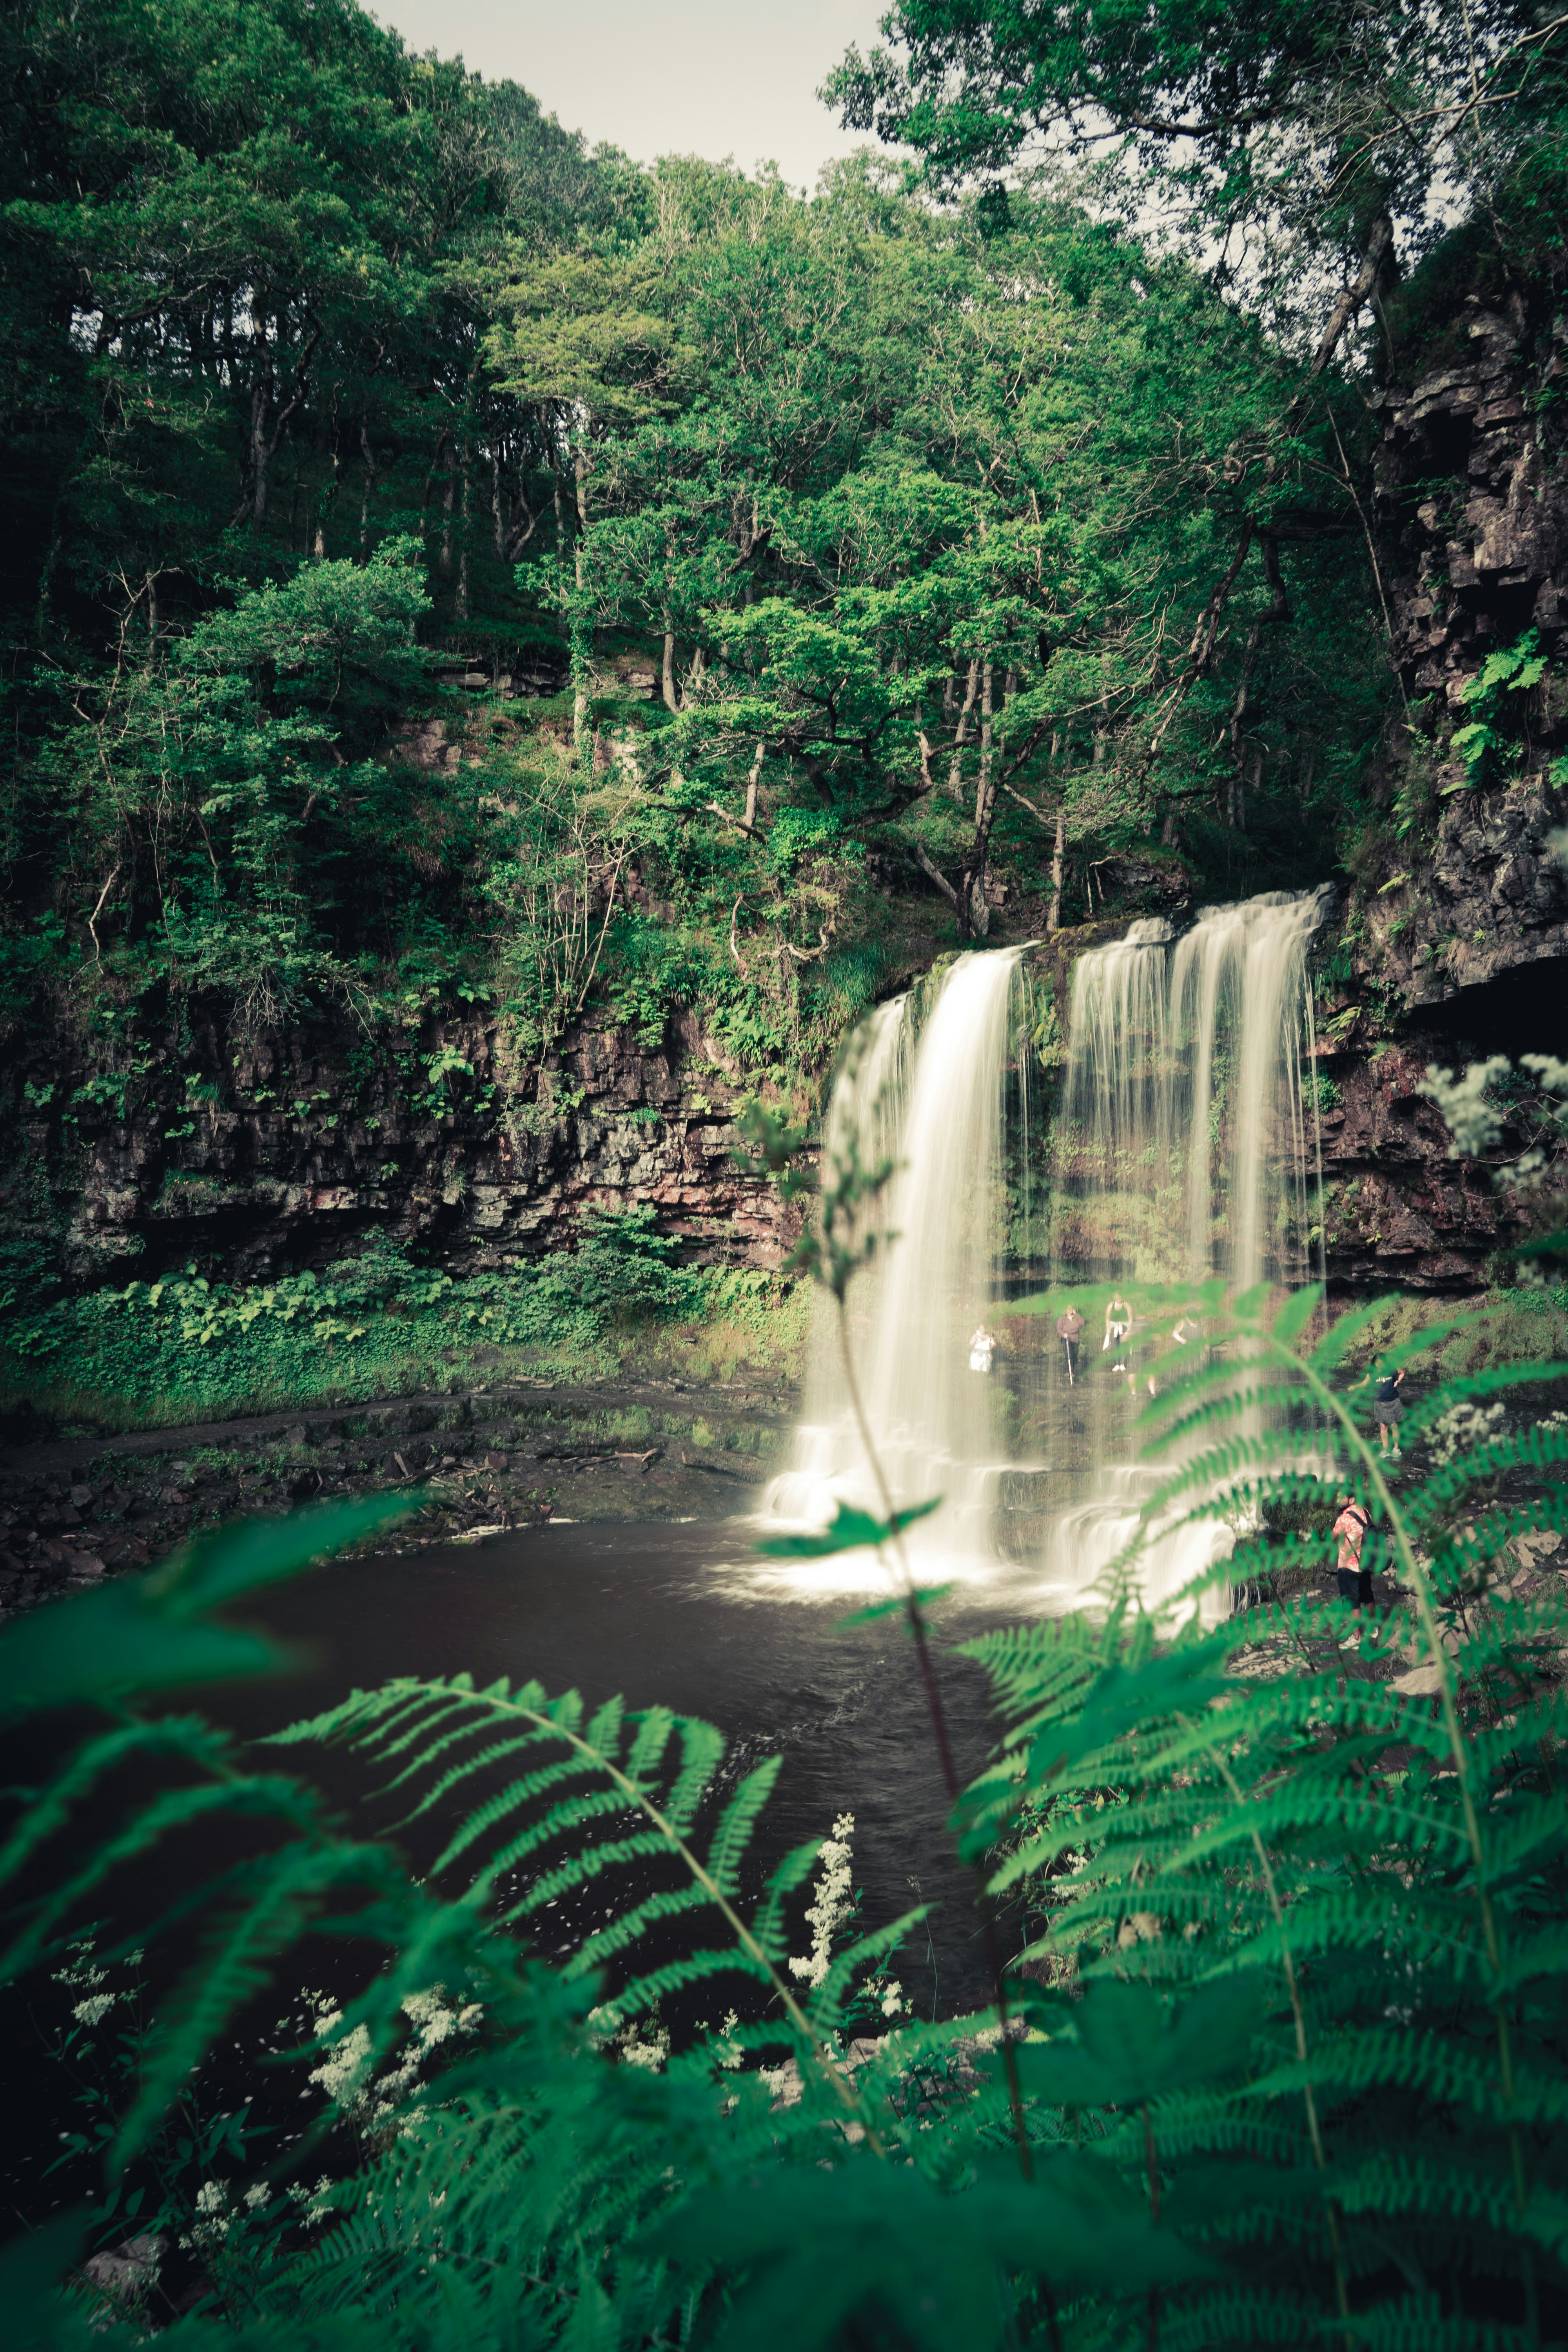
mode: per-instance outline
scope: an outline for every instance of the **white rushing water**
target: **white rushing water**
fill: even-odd
[[[1026,1446],[1043,1437],[1051,1464],[1006,1461],[996,1391],[1015,1372],[1001,1357],[1002,1382],[971,1369],[971,1337],[1003,1309],[1006,1247],[1004,1142],[1016,950],[963,954],[951,966],[919,1030],[910,997],[880,1007],[863,1025],[836,1087],[825,1132],[826,1173],[852,1138],[864,1167],[892,1161],[898,1172],[863,1222],[890,1238],[850,1286],[847,1338],[881,1472],[900,1506],[942,1496],[942,1508],[911,1533],[911,1548],[944,1577],[986,1577],[999,1567],[994,1538],[1002,1496],[1037,1529],[1040,1487],[1060,1499],[1035,1565],[1044,1605],[1066,1606],[1094,1585],[1142,1528],[1139,1576],[1146,1602],[1159,1606],[1229,1555],[1234,1534],[1223,1521],[1145,1517],[1157,1474],[1136,1459],[1130,1425],[1158,1358],[1134,1355],[1136,1394],[1090,1319],[1079,1386],[1068,1390],[1057,1354]],[[1206,910],[1179,940],[1163,920],[1134,923],[1124,940],[1078,959],[1053,1156],[1054,1289],[1110,1285],[1169,1286],[1221,1276],[1237,1288],[1305,1276],[1315,1126],[1303,1112],[1303,1076],[1312,1046],[1307,948],[1332,898],[1323,893],[1268,896]],[[820,1301],[803,1420],[790,1468],[770,1484],[763,1508],[777,1522],[822,1527],[844,1500],[879,1510],[879,1490],[850,1407],[836,1307]],[[767,1572],[779,1590],[863,1590],[880,1573],[867,1555]],[[1038,1149],[1023,1111],[1016,1146]]]
[[[990,1379],[970,1369],[970,1339],[992,1313],[1004,1238],[1001,1139],[1012,989],[1018,950],[965,953],[951,967],[913,1048],[909,999],[878,1010],[836,1088],[825,1140],[825,1172],[851,1132],[867,1167],[891,1158],[897,1171],[866,1220],[889,1239],[850,1287],[848,1333],[858,1385],[884,1477],[900,1507],[942,1495],[944,1506],[910,1538],[923,1553],[976,1566],[986,1558],[985,1494],[998,1466]],[[841,1498],[877,1509],[878,1489],[850,1408],[834,1303],[821,1300],[814,1339],[805,1417],[790,1469],[770,1484],[763,1507],[784,1520],[825,1525]]]
[[[1240,1289],[1268,1276],[1303,1276],[1312,1129],[1303,1115],[1303,1069],[1313,1041],[1306,949],[1333,901],[1329,892],[1268,895],[1205,910],[1173,948],[1168,923],[1134,923],[1124,940],[1087,953],[1076,962],[1057,1153],[1058,1181],[1070,1201],[1067,1257],[1110,1279],[1178,1282],[1220,1275]]]
[[[1310,1211],[1321,1196],[1315,1120],[1307,1115],[1302,1078],[1314,1044],[1307,947],[1333,903],[1331,890],[1272,895],[1207,909],[1174,946],[1167,924],[1135,924],[1122,942],[1087,954],[1077,962],[1056,1167],[1066,1210],[1058,1279],[1090,1271],[1136,1294],[1139,1282],[1180,1285],[1221,1276],[1238,1293],[1266,1280],[1298,1282],[1310,1275]],[[1105,1383],[1084,1418],[1096,1465],[1089,1495],[1057,1517],[1047,1549],[1051,1583],[1067,1594],[1092,1586],[1131,1538],[1156,1477],[1128,1456],[1131,1405],[1159,1368],[1133,1326],[1132,1380]],[[1224,1522],[1171,1516],[1147,1526],[1139,1572],[1146,1601],[1162,1602],[1230,1554],[1235,1536]],[[1217,1612],[1224,1596],[1213,1592],[1204,1606]]]

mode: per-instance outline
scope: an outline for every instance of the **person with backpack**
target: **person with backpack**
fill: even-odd
[[[1331,1532],[1338,1540],[1337,1578],[1340,1598],[1352,1601],[1357,1611],[1372,1608],[1373,1601],[1372,1572],[1362,1566],[1362,1550],[1371,1521],[1365,1508],[1346,1490],[1338,1496],[1338,1513]]]
[[[1064,1347],[1069,1386],[1076,1385],[1079,1339],[1086,1327],[1086,1319],[1074,1304],[1069,1306],[1057,1320],[1056,1330]]]

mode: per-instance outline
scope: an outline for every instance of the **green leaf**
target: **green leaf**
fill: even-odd
[[[845,1630],[905,1612],[912,1602],[923,1611],[932,1608],[947,1597],[954,1588],[949,1584],[914,1588],[911,1593],[896,1595],[848,1614],[837,1621],[837,1629]]]
[[[1131,1670],[1116,1660],[1102,1672],[1091,1686],[1082,1709],[1072,1717],[1048,1722],[1037,1732],[1027,1759],[1026,1778],[1035,1787],[1046,1785],[1084,1759],[1115,1744],[1145,1722],[1158,1720],[1178,1710],[1184,1714],[1205,1706],[1210,1699],[1233,1692],[1233,1687],[1215,1668],[1222,1653],[1211,1643],[1154,1655]]]
[[[288,1663],[289,1652],[258,1634],[204,1623],[174,1622],[147,1590],[147,1579],[122,1579],[27,1615],[0,1630],[0,1716],[19,1716],[72,1703],[109,1699],[134,1690],[145,1692],[275,1670]]]
[[[819,1559],[858,1549],[879,1549],[896,1534],[940,1507],[943,1497],[938,1496],[896,1513],[890,1521],[883,1521],[857,1507],[839,1502],[833,1523],[819,1534],[773,1538],[758,1543],[755,1548],[760,1556],[783,1559]]]
[[[1211,2273],[1214,2266],[1150,2223],[1144,2206],[1108,2168],[1075,2152],[1037,2152],[1037,2179],[1026,2185],[1011,2164],[983,2158],[964,2192],[949,2196],[910,2165],[888,2165],[858,2153],[834,2166],[759,2169],[744,2181],[698,2200],[657,2231],[654,2247],[695,2277],[710,2276],[714,2264],[741,2280],[718,2341],[724,2352],[805,2352],[842,2342],[849,2324],[862,2312],[892,2320],[900,2341],[942,2352],[986,2352],[1013,2339],[1005,2279],[1017,2273],[1040,2278],[1058,2301],[1084,2294],[1110,2304],[1146,2294],[1151,2286]]]
[[[5,2336],[8,2352],[52,2352],[77,2331],[71,2330],[61,2291],[68,2273],[79,2258],[94,2218],[92,2209],[82,2204],[9,2240],[0,2251],[0,2310],[5,2312]],[[90,2341],[83,2329],[81,2341]]]
[[[1021,2043],[1014,2053],[1026,2095],[1066,2108],[1138,2106],[1166,2095],[1229,2074],[1245,2063],[1261,2022],[1264,2003],[1259,1979],[1250,1973],[1226,1977],[1203,1988],[1178,2010],[1168,2010],[1152,1986],[1139,1980],[1091,1979],[1075,2013],[1078,2041]]]

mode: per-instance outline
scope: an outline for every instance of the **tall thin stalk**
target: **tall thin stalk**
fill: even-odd
[[[962,1790],[930,1643],[928,1625],[905,1549],[899,1516],[876,1447],[855,1370],[843,1290],[836,1297],[840,1356],[856,1424],[876,1486],[902,1592],[905,1615],[915,1645],[942,1779],[951,1805],[956,1805]],[[1005,1963],[995,1910],[982,1864],[975,1866],[977,1908],[981,1916],[1001,2034],[1001,2052],[1013,2135],[1023,2179],[1033,2180],[1034,2168],[1005,1986]],[[884,1543],[878,1541],[878,1557],[886,1563]]]

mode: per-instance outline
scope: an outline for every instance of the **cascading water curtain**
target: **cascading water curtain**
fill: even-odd
[[[1159,1375],[1173,1311],[1148,1317],[1139,1293],[1147,1285],[1175,1292],[1218,1276],[1240,1291],[1266,1279],[1298,1283],[1311,1273],[1310,1202],[1315,1178],[1321,1233],[1321,1158],[1303,1081],[1313,1042],[1307,958],[1311,937],[1333,901],[1328,892],[1271,895],[1206,910],[1178,941],[1165,922],[1135,923],[1121,942],[1086,953],[1075,965],[1068,1053],[1054,1139],[1053,1291],[1098,1285],[1084,1338],[1080,1382],[1068,1393],[1058,1353],[1041,1426],[1065,1500],[1047,1544],[1047,1561],[1063,1587],[1080,1590],[1114,1557],[1137,1526],[1139,1501],[1154,1482],[1132,1457],[1131,1411]],[[1163,1598],[1229,1542],[1224,1529],[1153,1529],[1145,1557],[1146,1594]],[[1099,1307],[1120,1289],[1134,1322],[1130,1344],[1102,1348]]]
[[[1002,1134],[1016,950],[962,955],[946,972],[916,1035],[908,1002],[880,1009],[837,1086],[825,1138],[830,1156],[836,1138],[854,1132],[864,1165],[891,1157],[898,1170],[869,1219],[889,1238],[876,1268],[851,1286],[850,1329],[857,1379],[884,1476],[900,1503],[944,1496],[942,1514],[921,1528],[922,1544],[973,1546],[975,1496],[997,1453],[990,1380],[971,1370],[971,1338],[994,1316],[1006,1231]],[[832,1302],[821,1303],[805,1408],[791,1468],[771,1485],[766,1507],[783,1517],[826,1519],[839,1497],[872,1505],[877,1494],[850,1408]]]
[[[1299,1280],[1308,1270],[1309,1194],[1315,1173],[1315,1127],[1310,1127],[1302,1077],[1311,1043],[1308,944],[1332,898],[1324,894],[1275,894],[1205,911],[1173,948],[1167,923],[1134,923],[1124,940],[1082,956],[1075,966],[1068,1058],[1056,1133],[1055,1176],[1064,1203],[1056,1254],[1058,1279],[1139,1281],[1171,1285],[1219,1275],[1243,1288],[1265,1277]]]

